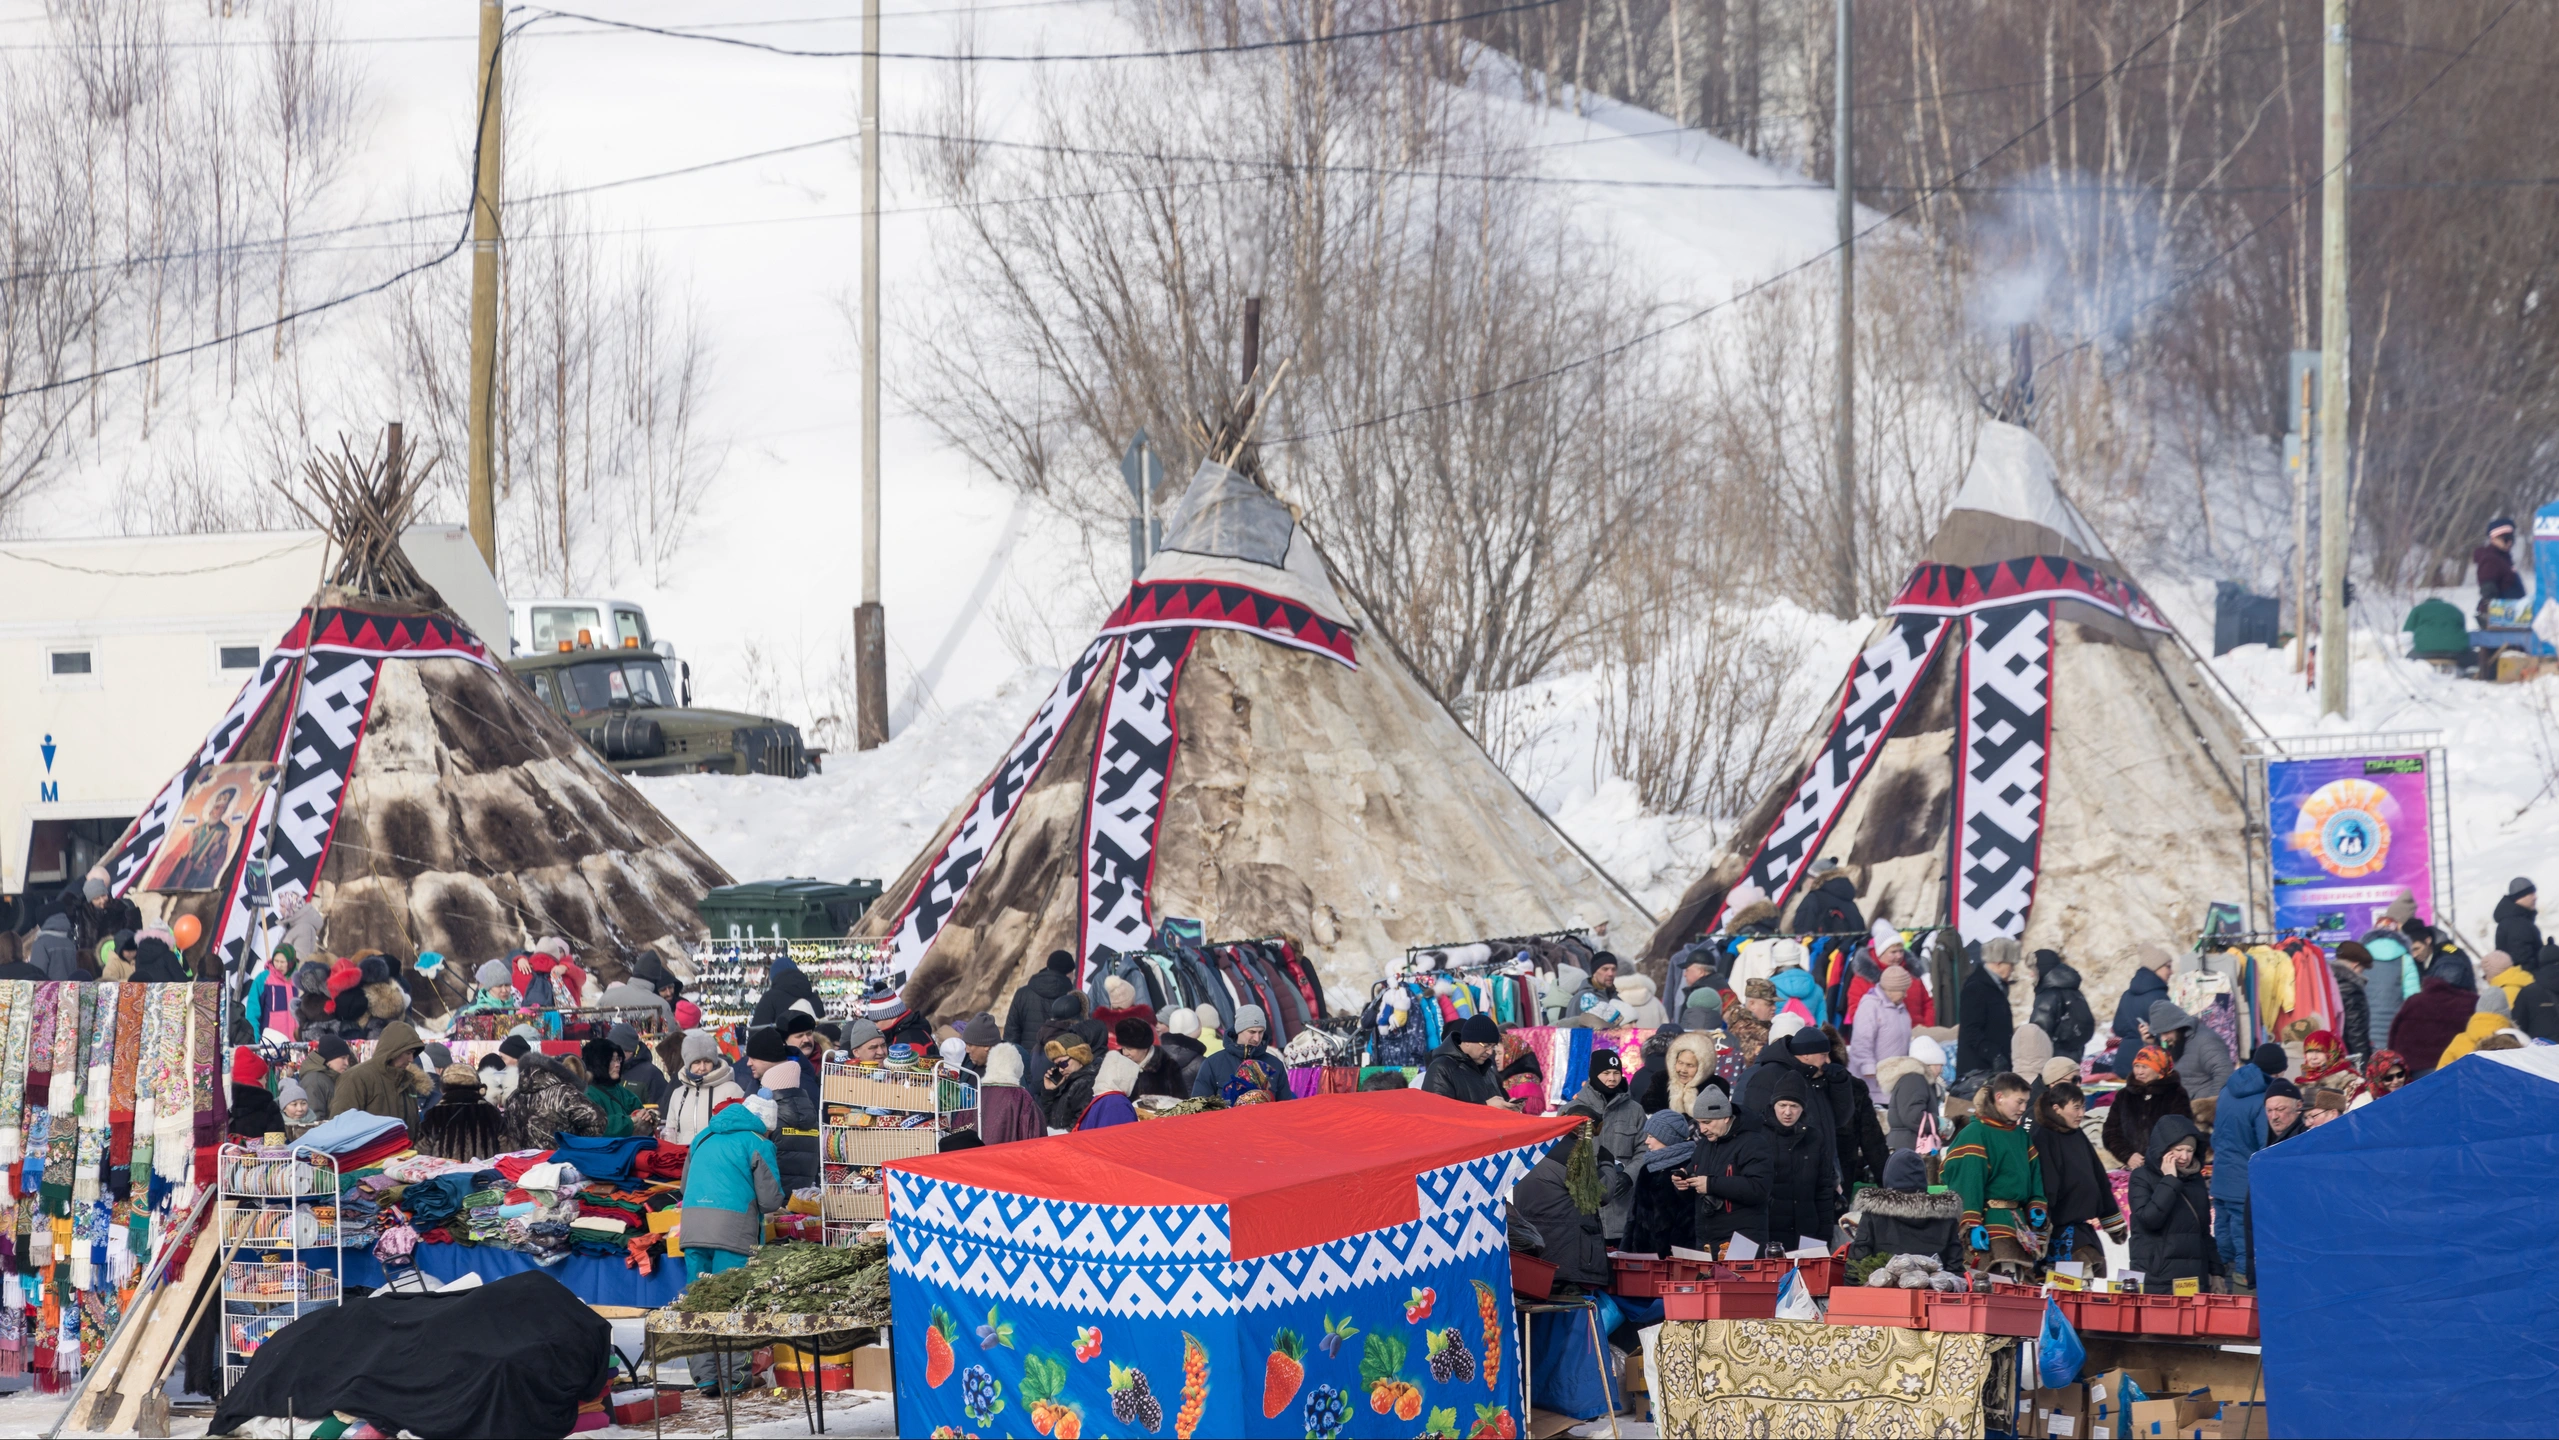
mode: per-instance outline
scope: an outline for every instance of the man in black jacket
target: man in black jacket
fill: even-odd
[[[2517,993],[2511,1008],[2514,1025],[2532,1039],[2559,1042],[2559,973],[2547,980],[2537,979]]]
[[[2541,961],[2542,941],[2537,922],[2537,888],[2529,877],[2516,877],[2510,881],[2508,890],[2493,910],[2495,928],[2492,948],[2503,951],[2517,964],[2537,974]]]
[[[1419,1089],[1472,1105],[1498,1102],[1507,1109],[1509,1104],[1492,1062],[1500,1044],[1500,1027],[1491,1017],[1479,1014],[1467,1017],[1458,1027],[1448,1033],[1441,1046],[1431,1054]]]
[[[1807,1026],[1781,1038],[1775,1036],[1761,1049],[1759,1061],[1743,1074],[1741,1087],[1736,1099],[1740,1127],[1766,1129],[1771,1106],[1783,1085],[1793,1082],[1800,1100],[1812,1100],[1824,1067],[1831,1062],[1830,1038],[1820,1030]],[[1836,1191],[1839,1174],[1839,1134],[1835,1113],[1825,1097],[1824,1103],[1808,1105],[1800,1124],[1815,1134],[1827,1158],[1823,1170]],[[1790,1247],[1795,1236],[1778,1236]],[[1838,1213],[1835,1194],[1830,1209]]]
[[[1792,1250],[1806,1237],[1827,1245],[1840,1208],[1838,1174],[1835,1151],[1822,1132],[1827,1127],[1828,1106],[1809,1097],[1804,1074],[1778,1072],[1766,1089],[1765,1107],[1757,1115],[1771,1158],[1769,1196],[1763,1248],[1779,1252]]]
[[[2137,964],[2112,1020],[2111,1031],[2118,1041],[2111,1067],[2119,1078],[2130,1080],[2134,1057],[2147,1042],[2140,1030],[2152,1004],[2168,998],[2166,982],[2173,970],[2173,956],[2157,945],[2143,945],[2136,951]]]
[[[2369,1001],[2365,986],[2374,959],[2360,942],[2345,941],[2336,946],[2331,963],[2332,975],[2339,990],[2342,1010],[2336,1030],[2343,1046],[2359,1068],[2372,1052],[2369,1021]]]
[[[1736,1234],[1750,1235],[1756,1244],[1766,1232],[1770,1158],[1766,1137],[1757,1130],[1737,1127],[1733,1102],[1718,1081],[1710,1081],[1699,1089],[1690,1114],[1699,1126],[1699,1137],[1688,1163],[1689,1178],[1681,1184],[1698,1199],[1697,1237],[1701,1246],[1718,1250]]]
[[[1812,877],[1814,885],[1797,904],[1791,934],[1865,934],[1868,925],[1856,902],[1855,881],[1838,868],[1836,859],[1827,858],[1816,863]]]
[[[1821,1067],[1807,1075],[1808,1085],[1817,1089],[1831,1115],[1838,1168],[1843,1190],[1878,1179],[1891,1154],[1870,1092],[1846,1067],[1846,1043],[1825,1027],[1831,1050]]]
[[[1051,1002],[1073,990],[1074,959],[1071,953],[1061,949],[1051,953],[1041,971],[1034,973],[1012,998],[1001,1037],[1004,1042],[1020,1046],[1027,1052],[1037,1051],[1041,1026],[1049,1017]]]
[[[1598,1210],[1584,1214],[1573,1198],[1568,1178],[1570,1155],[1589,1133],[1587,1127],[1566,1136],[1513,1188],[1513,1210],[1537,1230],[1541,1240],[1540,1256],[1558,1267],[1558,1277],[1588,1289],[1604,1290],[1614,1281]],[[1612,1172],[1602,1166],[1603,1181]]]
[[[1959,1094],[1970,1080],[2009,1071],[2012,1064],[2011,1041],[2015,1025],[2008,994],[2008,982],[2016,967],[2020,946],[2014,939],[1995,937],[1981,943],[1980,958],[1966,978],[1960,993],[1957,1081]]]
[[[2081,989],[2081,976],[2054,950],[2040,949],[2033,956],[2037,980],[2030,1022],[2040,1027],[2052,1041],[2054,1053],[2078,1062],[2096,1031],[2093,1013]]]

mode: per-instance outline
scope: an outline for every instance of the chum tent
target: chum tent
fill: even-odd
[[[113,894],[160,894],[172,915],[193,915],[233,983],[281,943],[280,913],[307,899],[324,916],[323,953],[351,957],[378,950],[404,963],[429,950],[475,966],[556,934],[596,961],[622,960],[653,949],[682,976],[691,972],[680,941],[701,934],[697,902],[730,877],[496,660],[421,577],[399,547],[400,528],[424,473],[349,453],[308,467],[337,551],[334,570],[207,735],[100,862]]]
[[[2345,1116],[2258,1154],[2249,1167],[2268,1422],[2278,1436],[2543,1436],[2559,1426],[2559,1290],[2550,1273],[2550,1239],[2559,1235],[2559,1048],[2475,1052]]]
[[[1524,1116],[1410,1090],[1339,1094],[1122,1125],[894,1163],[885,1168],[900,1433],[1021,1434],[1072,1409],[1081,1434],[1410,1436],[1423,1428],[1466,1435],[1508,1410],[1513,1434],[1523,1433],[1507,1219],[1511,1187],[1574,1128],[1571,1120]],[[1405,1415],[1372,1410],[1373,1385],[1391,1377],[1420,1392]]]
[[[2146,942],[2181,950],[2200,932],[2210,901],[2244,899],[2246,817],[2240,728],[2158,610],[2059,489],[2051,455],[2029,430],[1997,422],[1984,426],[1966,480],[1916,566],[1784,774],[1654,933],[1646,958],[1659,965],[1688,942],[1718,931],[1732,892],[1746,880],[1790,917],[1815,862],[1833,856],[1856,884],[1863,913],[1909,928],[1952,925],[1968,943],[2002,935],[2063,952],[2081,971],[2102,1014],[2129,975],[2133,947]]]
[[[1621,944],[1635,944],[1653,918],[1563,835],[1373,634],[1335,588],[1311,538],[1286,505],[1237,470],[1205,462],[1180,499],[1160,550],[983,782],[855,926],[856,936],[888,939],[910,1003],[933,1014],[996,1009],[1053,949],[1093,960],[1142,949],[1164,917],[1198,919],[1209,943],[1283,934],[1305,949],[1334,1004],[1356,1007],[1405,948],[1606,925]]]

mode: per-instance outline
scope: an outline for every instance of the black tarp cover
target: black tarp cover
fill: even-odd
[[[429,1440],[451,1437],[559,1437],[569,1434],[581,1403],[596,1396],[610,1377],[610,1326],[563,1285],[543,1272],[519,1272],[487,1285],[451,1294],[379,1294],[305,1316],[276,1333],[261,1347],[217,1411],[210,1433],[227,1433],[252,1416],[323,1418],[335,1411],[357,1416],[388,1432],[404,1430]]]

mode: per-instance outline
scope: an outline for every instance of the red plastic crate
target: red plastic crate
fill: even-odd
[[[2247,1296],[2205,1294],[2194,1298],[2199,1301],[2197,1335],[2230,1338],[2254,1338],[2259,1335],[2257,1297]]]
[[[816,1372],[814,1386],[809,1371],[776,1366],[773,1373],[776,1384],[781,1388],[793,1390],[807,1390],[813,1388],[829,1392],[847,1391],[854,1388],[851,1369],[847,1366],[821,1365]]]
[[[1800,1261],[1778,1258],[1722,1262],[1730,1269],[1750,1279],[1782,1282],[1790,1271],[1800,1269],[1808,1293],[1817,1297],[1829,1295],[1836,1280],[1839,1263],[1834,1257],[1825,1257]]]
[[[2199,1307],[2193,1302],[2201,1297],[2145,1294],[2134,1298],[2137,1334],[2187,1338],[2196,1335]]]
[[[2078,1298],[2077,1313],[2073,1318],[2073,1325],[2083,1332],[2128,1334],[2136,1332],[2138,1327],[2137,1308],[2133,1302],[2142,1297],[2109,1293],[2086,1293]]]
[[[1924,1303],[1928,1330],[1951,1331],[2030,1337],[2040,1334],[2043,1317],[2042,1298],[1991,1294],[1958,1293],[1950,1294],[1931,1291]]]
[[[1515,1250],[1510,1254],[1514,1293],[1538,1299],[1551,1297],[1558,1270],[1556,1265],[1543,1259]]]
[[[1612,1291],[1620,1296],[1632,1298],[1654,1298],[1660,1294],[1661,1286],[1672,1275],[1667,1261],[1614,1257],[1611,1262],[1613,1278]]]
[[[659,1389],[635,1399],[612,1404],[609,1411],[614,1422],[625,1425],[646,1424],[654,1418],[679,1414],[682,1408],[683,1394],[681,1390]]]
[[[1774,1281],[1672,1281],[1661,1293],[1667,1321],[1699,1321],[1713,1319],[1774,1319],[1778,1287]]]
[[[1840,1286],[1829,1294],[1824,1322],[1834,1325],[1862,1325],[1917,1329],[1925,1328],[1924,1298],[1929,1291],[1897,1287]]]

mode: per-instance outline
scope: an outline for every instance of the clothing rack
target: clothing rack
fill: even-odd
[[[1413,956],[1424,952],[1452,950],[1480,944],[1496,948],[1514,947],[1538,940],[1578,940],[1591,945],[1595,953],[1604,947],[1604,932],[1590,927],[1577,927],[1525,934],[1493,937],[1482,937],[1461,941],[1409,946],[1405,952],[1408,966]]]

